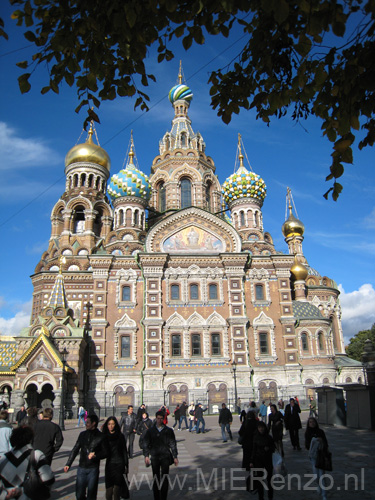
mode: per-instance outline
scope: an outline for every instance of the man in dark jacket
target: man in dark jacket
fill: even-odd
[[[16,417],[16,421],[19,426],[21,422],[25,417],[26,419],[27,413],[23,404],[18,412],[17,411]]]
[[[121,417],[120,423],[120,427],[124,435],[127,445],[127,449],[129,458],[133,458],[133,447],[137,426],[137,421],[136,416],[133,412],[133,406],[129,404],[128,408],[128,412]]]
[[[205,422],[203,414],[208,408],[203,409],[201,403],[198,403],[195,409],[196,427],[196,434],[199,434],[200,432],[205,433]],[[200,423],[202,423],[202,430],[200,431],[199,426],[200,428]]]
[[[221,430],[222,434],[223,442],[227,442],[227,440],[225,430],[226,430],[229,436],[230,440],[233,440],[232,432],[231,431],[230,426],[233,420],[231,411],[227,408],[225,403],[222,403],[222,409],[220,410],[219,417],[219,423],[221,426]]]
[[[142,418],[143,414],[146,413],[147,413],[146,406],[143,402],[139,408],[138,408],[136,416],[136,421],[137,427]]]
[[[163,424],[164,414],[160,410],[156,412],[156,422],[145,434],[143,442],[143,451],[145,459],[145,464],[147,468],[150,464],[150,456],[153,475],[153,486],[154,500],[167,500],[168,488],[168,482],[169,466],[173,464],[178,465],[178,456],[176,441],[174,431],[170,428]]]
[[[292,446],[294,450],[301,450],[299,439],[299,431],[302,427],[300,417],[299,415],[301,412],[299,405],[296,403],[294,398],[290,398],[290,403],[285,407],[285,411],[284,420],[286,430],[289,430],[290,438]]]
[[[99,472],[100,460],[106,458],[109,454],[109,449],[108,442],[105,435],[100,432],[97,428],[99,420],[96,415],[88,415],[86,422],[86,430],[80,433],[76,443],[71,452],[63,472],[68,472],[72,464],[78,453],[80,453],[79,466],[77,471],[76,486],[76,500],[96,500],[99,476]]]
[[[60,427],[56,423],[52,422],[53,415],[53,411],[50,407],[43,409],[43,416],[42,420],[36,420],[34,426],[34,439],[33,443],[34,449],[37,449],[43,452],[49,465],[51,465],[54,453],[55,453],[61,448],[64,439]]]
[[[179,425],[178,430],[181,430],[181,426],[183,421],[185,422],[186,430],[188,430],[188,426],[186,413],[188,408],[188,407],[185,401],[184,401],[181,406],[180,409],[180,414]]]

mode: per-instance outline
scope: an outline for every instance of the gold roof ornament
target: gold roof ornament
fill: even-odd
[[[288,186],[287,191],[286,201],[287,209],[287,213],[289,210],[289,215],[286,219],[282,227],[282,231],[286,239],[293,236],[303,236],[305,229],[304,224],[298,219],[293,215],[292,204],[293,202],[294,209],[297,215],[298,216],[290,188]]]
[[[102,148],[98,145],[93,142],[93,135],[95,130],[92,121],[90,127],[87,138],[85,143],[77,145],[70,149],[65,158],[65,168],[74,163],[87,162],[97,164],[102,166],[110,170],[111,162],[108,153]]]
[[[307,278],[308,274],[308,270],[307,269],[304,265],[300,263],[297,257],[297,255],[295,255],[294,262],[290,270],[296,281],[303,281]]]
[[[49,330],[46,325],[42,325],[41,330],[41,332],[45,335],[49,337],[50,335],[50,334]]]

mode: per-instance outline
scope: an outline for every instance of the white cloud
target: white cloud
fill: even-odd
[[[7,318],[0,316],[0,335],[17,335],[22,328],[29,326],[30,322],[31,311],[32,301],[29,301],[20,305],[18,309],[19,309],[13,317]],[[1,297],[3,309],[6,303]]]
[[[43,165],[53,165],[61,162],[59,155],[47,145],[43,139],[37,138],[27,138],[20,136],[19,132],[4,122],[0,122],[0,155],[2,159],[0,167],[2,171],[16,167],[30,167],[30,165],[40,166]]]
[[[375,290],[372,284],[363,284],[359,289],[352,292],[346,293],[342,285],[339,285],[340,295],[340,301],[342,309],[342,325],[346,344],[349,339],[357,333],[362,330],[370,329],[371,325],[375,322]]]

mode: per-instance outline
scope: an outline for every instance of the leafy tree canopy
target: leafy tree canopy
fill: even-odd
[[[346,352],[348,356],[361,362],[361,356],[364,351],[364,345],[367,339],[370,339],[375,346],[375,322],[370,330],[366,330],[358,332],[355,336],[351,338],[349,344],[346,348]]]
[[[17,8],[12,15],[18,25],[29,28],[23,36],[36,47],[32,60],[19,62],[18,66],[27,71],[18,78],[21,93],[29,92],[31,73],[41,64],[47,66],[49,74],[47,85],[41,89],[42,95],[51,90],[57,94],[63,81],[77,88],[79,104],[76,111],[84,107],[89,110],[84,126],[90,120],[100,121],[91,104],[99,108],[101,101],[123,96],[136,96],[135,105],[147,110],[148,97],[143,88],[156,78],[146,70],[145,61],[149,47],[158,45],[158,61],[171,60],[174,56],[169,43],[176,38],[181,38],[183,46],[187,51],[192,43],[203,44],[207,35],[229,36],[233,29],[243,29],[244,44],[237,57],[226,67],[212,72],[209,79],[212,106],[225,123],[229,123],[234,113],[255,108],[257,117],[269,124],[272,117],[282,118],[290,109],[294,121],[300,121],[312,114],[322,120],[322,132],[333,144],[332,160],[326,180],[334,182],[324,196],[331,194],[336,201],[343,187],[337,180],[343,175],[345,163],[353,163],[352,145],[359,134],[359,149],[375,143],[375,67],[374,60],[375,0],[86,0],[8,0]]]

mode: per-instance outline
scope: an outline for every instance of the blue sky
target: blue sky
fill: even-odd
[[[301,126],[286,118],[272,121],[270,127],[256,120],[254,112],[242,112],[226,126],[210,107],[208,79],[210,71],[227,65],[241,49],[241,33],[229,40],[212,40],[186,53],[179,45],[174,45],[175,59],[168,63],[157,64],[152,50],[146,63],[148,72],[156,74],[157,82],[148,88],[151,110],[147,113],[133,110],[134,100],[124,97],[101,105],[100,112],[101,125],[96,127],[100,143],[111,156],[111,174],[117,173],[122,168],[132,128],[139,167],[148,175],[153,158],[158,154],[158,141],[170,127],[173,116],[173,109],[167,98],[169,89],[176,83],[179,60],[182,59],[185,78],[194,95],[189,113],[194,131],[200,131],[206,143],[206,153],[213,158],[221,184],[233,172],[236,154],[237,134],[241,133],[252,169],[264,179],[267,185],[267,195],[263,207],[264,228],[272,234],[277,250],[288,252],[280,229],[285,219],[285,198],[287,186],[291,187],[299,218],[305,223],[304,254],[313,268],[335,280],[340,285],[344,334],[347,339],[359,330],[370,327],[375,321],[375,197],[374,149],[354,150],[354,165],[347,165],[343,179],[344,189],[338,202],[326,201],[322,196],[329,186],[324,180],[330,164],[331,144],[322,135],[319,122],[311,118]],[[64,191],[64,157],[71,147],[85,139],[85,133],[81,136],[84,113],[76,114],[77,97],[74,89],[62,87],[59,95],[50,93],[42,97],[39,89],[48,83],[47,71],[42,67],[31,77],[32,89],[27,95],[20,95],[17,78],[21,72],[14,64],[32,54],[27,42],[9,20],[11,9],[3,5],[1,9],[11,41],[0,41],[0,69],[3,76],[0,82],[0,226],[1,230],[0,291],[0,332],[7,335],[16,333],[29,322],[32,292],[30,276],[47,246],[50,235],[50,214],[54,204]]]

